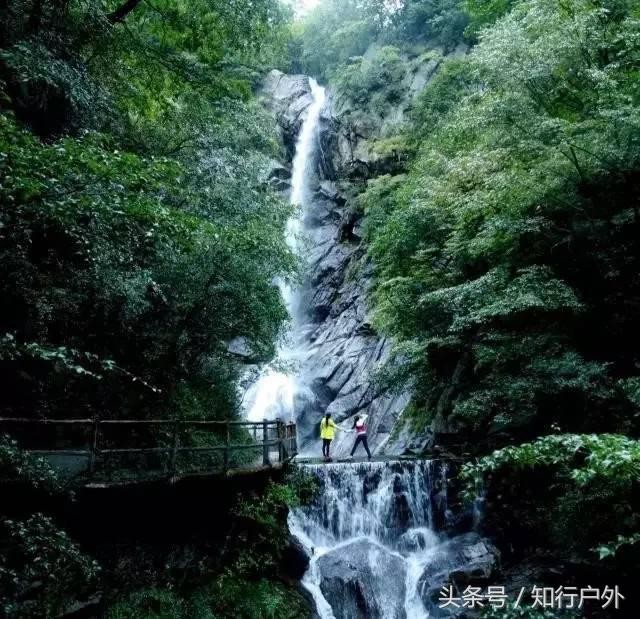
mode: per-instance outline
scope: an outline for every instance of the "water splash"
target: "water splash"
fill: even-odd
[[[315,545],[326,547],[348,539],[366,536],[382,543],[393,544],[401,534],[413,528],[430,527],[433,519],[427,488],[431,486],[431,463],[426,461],[414,463],[390,463],[384,462],[325,465],[306,465],[305,469],[314,474],[319,480],[322,490],[320,500],[296,513],[302,520],[302,528]]]
[[[274,419],[278,418],[291,420],[294,411],[295,379],[291,376],[266,367],[257,383],[250,389],[247,397],[252,403],[247,415],[248,421],[257,422],[266,419]]]
[[[310,505],[295,510],[289,514],[289,527],[292,534],[297,537],[312,559],[302,583],[312,595],[321,619],[330,619],[341,615],[342,608],[335,605],[333,609],[323,594],[321,570],[318,561],[327,554],[340,555],[342,549],[363,539],[372,550],[366,564],[357,566],[362,572],[361,579],[377,580],[372,587],[378,591],[383,591],[394,583],[406,591],[402,604],[402,616],[408,619],[422,619],[428,616],[418,590],[418,584],[426,566],[439,552],[441,537],[434,530],[434,503],[430,498],[438,492],[442,471],[433,461],[397,462],[341,463],[325,465],[305,465],[305,469],[317,477],[320,487],[316,500]],[[404,568],[403,574],[381,573],[376,548],[395,561],[401,561]],[[380,616],[385,617],[386,600],[379,600]],[[396,582],[404,577],[404,582]]]
[[[258,379],[248,390],[245,397],[245,410],[247,419],[251,421],[280,418],[294,422],[296,395],[304,390],[296,376],[295,367],[304,360],[308,352],[307,347],[308,343],[304,335],[305,310],[301,306],[299,289],[286,281],[282,280],[277,283],[290,316],[290,329],[279,348],[277,359],[294,369],[283,371],[278,370],[272,365],[263,369]],[[312,102],[309,106],[297,142],[292,168],[290,203],[295,207],[294,213],[287,223],[286,240],[289,247],[297,255],[301,255],[305,210],[311,202],[311,183],[316,149],[318,141],[318,128],[321,114],[326,98],[325,89],[317,84],[316,80],[310,79]]]

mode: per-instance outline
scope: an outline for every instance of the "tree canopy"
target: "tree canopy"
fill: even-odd
[[[389,2],[385,0],[325,0],[305,18],[301,30],[297,34],[302,52],[301,69],[322,79],[331,79],[338,68],[348,64],[355,57],[362,56],[370,47],[388,45],[397,46],[406,51],[438,46],[446,50],[459,43],[468,20],[467,14],[463,11],[458,0],[408,0],[400,2]]]
[[[446,418],[450,424],[488,433],[498,441],[514,432],[537,435],[557,424],[563,429],[637,431],[637,406],[633,386],[639,378],[635,338],[639,326],[632,308],[638,301],[636,228],[638,224],[635,202],[640,132],[638,109],[638,20],[636,3],[577,1],[568,6],[546,0],[516,4],[512,11],[480,34],[480,42],[465,59],[448,61],[419,99],[412,130],[418,153],[404,182],[380,199],[380,178],[361,199],[366,206],[370,251],[375,263],[378,283],[374,296],[378,326],[397,337],[402,353],[410,360],[416,387],[428,417]]]
[[[289,210],[263,183],[270,160],[279,150],[274,125],[254,100],[253,87],[264,68],[284,61],[288,14],[277,1],[258,0],[248,12],[243,2],[208,0],[194,2],[101,2],[97,1],[45,2],[37,0],[5,3],[2,8],[0,58],[1,105],[0,128],[1,219],[0,256],[4,272],[0,321],[3,373],[13,387],[3,400],[3,414],[141,416],[153,411],[179,415],[186,400],[191,414],[229,416],[236,407],[235,386],[238,364],[226,347],[236,336],[249,340],[256,359],[269,357],[286,313],[273,278],[291,274],[294,264],[282,237]]]

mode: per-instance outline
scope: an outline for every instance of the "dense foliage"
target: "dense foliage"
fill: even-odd
[[[208,587],[200,589],[187,599],[169,589],[148,589],[133,594],[130,598],[115,605],[109,612],[109,619],[208,619],[212,617],[230,617],[242,619],[252,619],[259,617],[266,619],[300,619],[309,616],[305,603],[297,592],[279,583],[266,580],[248,582],[237,578],[232,575],[225,575]]]
[[[291,272],[293,265],[282,236],[289,209],[263,185],[269,159],[278,149],[272,124],[251,97],[252,85],[261,68],[282,58],[286,16],[278,2],[258,1],[248,13],[239,2],[200,1],[196,3],[34,2],[6,2],[1,10],[0,77],[3,113],[0,119],[1,230],[0,261],[3,266],[0,357],[3,375],[14,388],[5,391],[0,407],[4,416],[144,416],[151,413],[227,416],[234,413],[237,363],[226,347],[235,337],[245,337],[256,360],[270,357],[285,312],[273,279]]]
[[[308,605],[301,595],[277,576],[283,569],[289,537],[287,522],[287,510],[310,500],[317,489],[315,478],[298,471],[293,471],[280,483],[270,482],[264,491],[250,495],[240,493],[231,509],[233,522],[217,558],[222,568],[217,574],[205,576],[200,583],[190,583],[181,588],[170,582],[168,587],[154,587],[136,591],[124,596],[111,607],[108,614],[110,619],[146,618],[151,619],[204,619],[212,617],[239,617],[245,619],[264,618],[269,619],[278,617],[300,619],[311,615]]]
[[[481,41],[465,59],[448,61],[423,93],[416,110],[412,138],[419,152],[405,179],[389,193],[380,188],[393,179],[378,179],[361,199],[367,209],[370,252],[376,264],[377,280],[375,295],[377,325],[400,341],[399,351],[408,362],[425,419],[436,419],[446,431],[466,429],[499,444],[514,436],[531,437],[557,427],[567,431],[638,431],[638,413],[635,389],[638,380],[637,333],[638,274],[637,209],[640,124],[636,68],[639,57],[637,8],[633,2],[573,2],[571,8],[549,0],[522,3],[481,35]]]
[[[464,0],[463,4],[465,11],[469,16],[468,34],[472,35],[476,34],[484,28],[493,24],[497,19],[501,17],[510,10],[517,0]]]
[[[2,539],[2,551],[0,555],[0,606],[3,616],[44,617],[58,616],[69,606],[69,601],[84,594],[96,585],[96,579],[100,571],[97,563],[81,551],[77,544],[72,541],[66,532],[58,528],[49,517],[36,513],[27,519],[19,521],[6,520],[3,524]]]
[[[537,496],[538,505],[527,518],[533,521],[540,519],[536,526],[540,536],[542,528],[550,528],[552,542],[557,546],[584,553],[597,552],[601,559],[613,556],[619,551],[640,541],[637,532],[640,527],[640,505],[638,501],[638,481],[640,477],[640,442],[624,436],[602,434],[598,435],[551,435],[530,443],[504,448],[482,458],[476,463],[468,463],[462,468],[461,477],[467,484],[466,496],[469,500],[483,491],[488,475],[493,478],[492,491],[497,494],[504,491],[504,486],[518,488],[526,476],[541,472],[545,474],[547,480],[544,497]]]
[[[373,98],[380,96],[384,97],[383,102],[393,103],[398,101],[399,90],[405,74],[404,64],[396,48],[388,46],[380,49],[370,58],[359,57],[340,71],[336,77],[336,85],[340,92],[349,96],[351,100],[360,106],[368,106]]]
[[[401,2],[389,2],[385,0],[325,0],[306,18],[301,31],[297,33],[298,45],[302,51],[301,69],[322,79],[332,79],[335,74],[357,57],[373,52],[376,47],[397,46],[405,53],[411,54],[418,50],[424,50],[426,45],[448,51],[459,43],[468,21],[468,16],[462,9],[458,0],[408,0]]]

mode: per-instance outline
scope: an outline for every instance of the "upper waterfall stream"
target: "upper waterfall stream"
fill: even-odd
[[[278,350],[277,362],[286,367],[282,370],[272,365],[264,369],[259,378],[248,391],[246,398],[247,418],[251,421],[280,418],[291,420],[295,418],[295,399],[298,392],[304,389],[297,376],[296,368],[304,359],[306,350],[305,327],[306,311],[301,305],[299,288],[281,280],[279,286],[290,316],[290,327]],[[326,100],[325,89],[317,84],[316,80],[310,79],[312,102],[309,106],[299,134],[292,166],[290,201],[295,210],[287,224],[286,239],[291,250],[299,257],[305,237],[305,215],[310,203],[310,179],[312,178],[318,141],[318,127],[320,116]]]

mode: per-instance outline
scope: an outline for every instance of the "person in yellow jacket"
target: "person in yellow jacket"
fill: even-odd
[[[322,450],[324,458],[330,461],[330,445],[335,436],[335,432],[340,429],[331,417],[331,413],[327,413],[322,419],[320,423],[320,434],[322,441]]]

